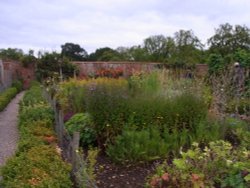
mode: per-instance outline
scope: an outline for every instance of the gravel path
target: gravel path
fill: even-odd
[[[24,92],[21,92],[16,96],[2,112],[0,112],[0,167],[4,165],[7,159],[14,154],[17,146],[18,136],[18,130],[17,126],[18,116],[18,111],[19,105],[18,106],[19,101],[23,98]]]

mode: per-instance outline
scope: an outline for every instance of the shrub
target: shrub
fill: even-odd
[[[11,87],[11,88],[6,89],[4,92],[0,93],[0,111],[4,110],[4,109],[9,103],[12,99],[13,98],[14,98],[18,91],[15,87]]]
[[[89,114],[85,113],[80,113],[76,114],[72,117],[66,122],[65,126],[71,136],[75,131],[80,132],[80,141],[82,145],[88,145],[93,144],[93,143],[96,139],[96,134],[92,124],[93,124]]]
[[[185,152],[181,152],[181,158],[175,158],[172,165],[165,163],[158,167],[156,174],[152,176],[147,184],[147,187],[157,188],[166,187],[234,187],[249,187],[250,183],[250,173],[249,150],[243,149],[233,149],[230,143],[222,141],[217,141],[215,142],[210,142],[209,147],[205,147],[204,151],[200,149],[197,143],[194,143],[192,148]]]
[[[26,152],[22,152],[17,156],[8,160],[7,165],[2,169],[3,177],[3,186],[6,188],[30,188],[35,187],[39,188],[48,187],[56,187],[67,188],[72,186],[71,182],[69,178],[69,172],[70,168],[67,164],[62,161],[60,156],[56,152],[54,146],[39,145],[33,147]]]
[[[16,80],[12,83],[12,87],[16,88],[19,93],[23,88],[22,87],[22,82],[17,80]]]
[[[250,114],[250,99],[248,98],[244,98],[246,99],[242,99],[236,100],[238,99],[231,100],[227,106],[226,112],[229,113],[238,113],[242,115],[244,114],[246,115]]]
[[[144,161],[142,162],[149,161],[159,159],[165,157],[167,155],[169,147],[171,143],[167,143],[161,138],[159,129],[154,128],[150,128],[152,129],[147,129],[139,131],[131,130],[124,130],[122,134],[116,137],[114,145],[109,145],[106,152],[115,162],[120,162],[118,163],[125,162],[137,162]]]
[[[28,91],[27,90],[21,102],[21,107],[23,106],[32,105],[38,103],[45,102],[45,98],[44,100],[40,86],[35,83],[33,83],[34,87],[33,85]]]

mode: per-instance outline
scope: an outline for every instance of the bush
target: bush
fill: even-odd
[[[33,83],[33,86],[27,91],[26,92],[21,102],[21,107],[24,106],[32,105],[38,103],[45,102],[45,98],[44,100],[40,86],[35,83]]]
[[[197,143],[194,143],[192,148],[186,152],[181,152],[181,158],[174,159],[172,165],[165,163],[156,169],[156,174],[151,177],[146,187],[158,188],[165,187],[250,187],[250,169],[249,150],[243,149],[233,149],[230,143],[222,141],[217,141],[215,142],[210,142],[209,147],[205,147],[204,151],[200,149]]]
[[[109,145],[106,152],[115,162],[123,163],[126,162],[144,162],[158,159],[166,157],[166,156],[169,151],[169,147],[171,144],[164,141],[165,140],[161,138],[160,132],[159,130],[155,128],[150,128],[152,129],[140,130],[142,131],[128,130],[124,130],[122,134],[116,137],[114,145]]]
[[[75,131],[80,132],[80,139],[81,145],[85,146],[88,145],[93,144],[93,143],[96,139],[96,134],[93,128],[92,121],[89,114],[85,113],[80,113],[76,114],[72,117],[66,122],[65,126],[71,136]]]
[[[16,95],[18,91],[17,88],[13,87],[6,89],[4,92],[0,93],[0,111],[4,110],[5,108],[9,103]]]
[[[3,176],[3,186],[6,188],[27,188],[38,187],[36,188],[53,187],[68,188],[72,186],[69,176],[70,167],[62,161],[60,156],[56,152],[54,146],[44,145],[39,145],[31,148],[26,152],[22,152],[17,156],[9,160],[6,165],[2,170]]]
[[[19,93],[23,88],[22,87],[22,82],[17,80],[16,80],[12,83],[12,87],[16,88]]]
[[[235,100],[237,99],[231,100],[227,106],[226,112],[229,113],[239,113],[241,115],[249,115],[250,113],[250,99],[244,98],[246,99],[239,99],[239,101]]]
[[[3,177],[2,186],[6,188],[30,188],[35,187],[39,188],[50,187],[56,187],[67,188],[72,186],[72,182],[70,180],[70,166],[61,159],[59,152],[57,152],[56,143],[56,138],[53,131],[53,114],[51,108],[44,101],[41,94],[41,87],[33,86],[25,95],[22,102],[20,104],[19,127],[20,137],[17,150],[16,155],[9,159],[6,164],[1,170],[1,174]]]

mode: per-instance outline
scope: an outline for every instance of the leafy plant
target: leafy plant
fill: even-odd
[[[194,143],[191,149],[186,152],[181,152],[181,158],[175,158],[172,165],[165,163],[161,165],[158,169],[156,174],[151,177],[147,185],[149,187],[155,188],[166,187],[226,187],[248,187],[250,184],[248,177],[247,177],[250,171],[249,155],[249,151],[243,148],[239,149],[234,149],[230,143],[220,140],[221,141],[210,142],[208,147],[206,147],[202,151],[198,144],[199,143]]]
[[[109,144],[106,153],[116,162],[122,163],[127,162],[142,162],[154,160],[165,157],[169,151],[168,150],[170,147],[170,143],[165,142],[164,139],[161,138],[159,130],[155,128],[150,128],[152,129],[147,129],[139,131],[131,130],[124,130],[122,134],[118,136],[117,137],[114,144]]]
[[[88,145],[93,144],[93,143],[96,139],[96,134],[94,129],[93,128],[93,124],[90,115],[87,113],[77,113],[66,122],[65,126],[68,131],[72,136],[74,132],[80,132],[80,141],[82,145]]]
[[[84,188],[88,188],[93,187],[96,178],[95,171],[96,159],[98,155],[99,151],[99,149],[95,148],[90,148],[86,157],[86,159],[80,159],[81,161],[76,172],[76,178],[77,178],[76,182],[78,187]],[[82,156],[82,152],[80,150],[80,156]]]
[[[17,88],[13,87],[6,89],[4,92],[0,93],[0,111],[4,110],[4,109],[9,103],[12,99],[13,98],[14,98],[18,91]]]

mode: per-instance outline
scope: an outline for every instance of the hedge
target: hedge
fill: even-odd
[[[53,130],[53,112],[51,108],[42,98],[41,90],[39,86],[34,86],[28,91],[27,91],[20,105],[19,124],[20,138],[16,155],[9,159],[4,167],[0,171],[3,178],[1,185],[6,188],[45,188],[49,187],[66,188],[72,187],[72,183],[70,177],[71,166],[62,160],[59,149],[56,142],[56,137]],[[35,99],[41,99],[39,100],[33,100]]]

